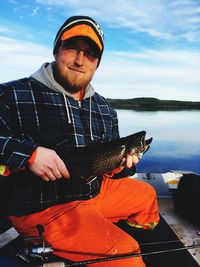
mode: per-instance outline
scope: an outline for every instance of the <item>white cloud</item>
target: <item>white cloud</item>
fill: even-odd
[[[53,6],[60,8],[62,8],[63,14],[69,14],[69,7],[70,9],[70,13],[79,14],[87,14],[91,16],[95,16],[97,19],[106,23],[111,27],[116,27],[129,29],[138,32],[146,33],[151,36],[165,40],[168,40],[172,38],[177,39],[181,38],[190,41],[195,41],[200,40],[200,34],[198,26],[199,22],[200,7],[199,1],[191,0],[185,1],[163,0],[140,0],[142,1],[134,0],[117,0],[113,3],[112,1],[102,0],[91,1],[89,0],[82,1],[82,0],[71,1],[67,0],[57,0],[53,1],[47,0],[36,0],[37,3]]]
[[[7,27],[0,27],[0,33],[12,33],[15,32],[11,29]]]
[[[196,52],[165,50],[156,51],[152,50],[144,50],[143,52],[137,53],[105,53],[102,64],[95,77],[95,84],[100,92],[107,97],[122,98],[147,97],[147,96],[156,97],[162,99],[168,99],[187,100],[200,101],[200,78],[199,74],[200,64],[200,53]]]
[[[4,82],[15,79],[25,77],[23,76],[28,76],[39,68],[42,63],[46,61],[53,60],[52,55],[52,51],[44,46],[32,43],[24,42],[19,42],[13,39],[0,36],[0,61],[4,63],[0,65],[0,82]]]

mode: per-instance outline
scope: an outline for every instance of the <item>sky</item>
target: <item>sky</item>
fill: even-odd
[[[83,0],[1,0],[0,19],[0,83],[28,76],[34,72],[45,62],[50,62],[54,60],[52,50],[55,36],[59,28],[68,17],[75,15],[85,15],[90,16],[98,22],[104,31],[105,41],[105,50],[100,64],[93,78],[92,83],[96,91],[108,98],[120,98],[153,97],[161,99],[200,101],[200,0]]]

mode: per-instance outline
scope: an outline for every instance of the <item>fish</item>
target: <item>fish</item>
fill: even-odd
[[[69,172],[71,178],[81,178],[87,183],[95,178],[104,174],[112,171],[121,165],[123,159],[129,154],[137,156],[139,158],[148,150],[153,139],[152,137],[145,141],[146,131],[141,131],[130,135],[120,138],[116,140],[109,141],[102,143],[96,143],[83,147],[67,147],[63,144],[56,149],[56,153],[58,154],[65,164]]]

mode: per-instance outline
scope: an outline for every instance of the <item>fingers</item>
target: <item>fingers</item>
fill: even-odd
[[[59,158],[59,162],[57,163],[57,167],[59,172],[61,176],[61,177],[68,178],[70,177],[70,175],[67,168],[66,167],[63,161]]]
[[[58,156],[54,150],[49,149],[42,147],[38,147],[36,153],[37,151],[36,156],[33,162],[29,167],[30,170],[38,176],[40,176],[43,180],[47,182],[50,181],[54,181],[63,177],[67,179],[70,177],[68,170],[61,158]]]
[[[57,168],[56,166],[54,169],[48,169],[46,173],[43,177],[43,178],[46,177],[46,178],[45,180],[54,181],[58,179],[62,178],[62,174],[60,172]]]
[[[136,155],[132,156],[132,161],[134,165],[138,163],[139,161],[139,160],[138,156],[134,156]]]
[[[54,181],[58,179],[64,178],[68,179],[70,176],[68,171],[63,161],[58,157],[55,162],[53,166],[47,169],[46,174],[42,176],[43,180],[48,181]]]
[[[56,179],[54,180],[62,178],[62,174],[59,169],[57,165],[55,168],[51,170],[51,174],[50,175],[52,174],[52,179]]]
[[[42,174],[41,177],[45,182],[49,182],[50,180],[48,176],[44,174]]]
[[[47,182],[50,181],[54,181],[58,179],[62,178],[62,174],[60,172],[57,168],[57,167],[53,169],[47,169],[46,172],[41,175],[42,179]]]
[[[63,169],[61,172],[57,167],[53,168],[50,168],[45,171],[45,172],[40,175],[44,181],[48,182],[49,181],[54,181],[58,179],[64,178],[68,179],[69,177],[69,171],[68,173],[67,169]]]
[[[133,155],[134,156],[130,155],[127,155],[126,162],[126,166],[127,168],[131,168],[132,166],[137,164],[139,162],[139,158],[137,156]]]

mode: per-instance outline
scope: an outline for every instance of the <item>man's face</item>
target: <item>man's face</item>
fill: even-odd
[[[78,37],[74,38],[70,39],[65,43],[65,45],[60,47],[57,52],[55,56],[54,74],[56,81],[64,87],[68,92],[72,93],[76,93],[83,89],[88,85],[92,78],[94,74],[97,67],[98,61],[99,60],[95,53],[93,55],[94,48],[85,42],[84,38]]]

